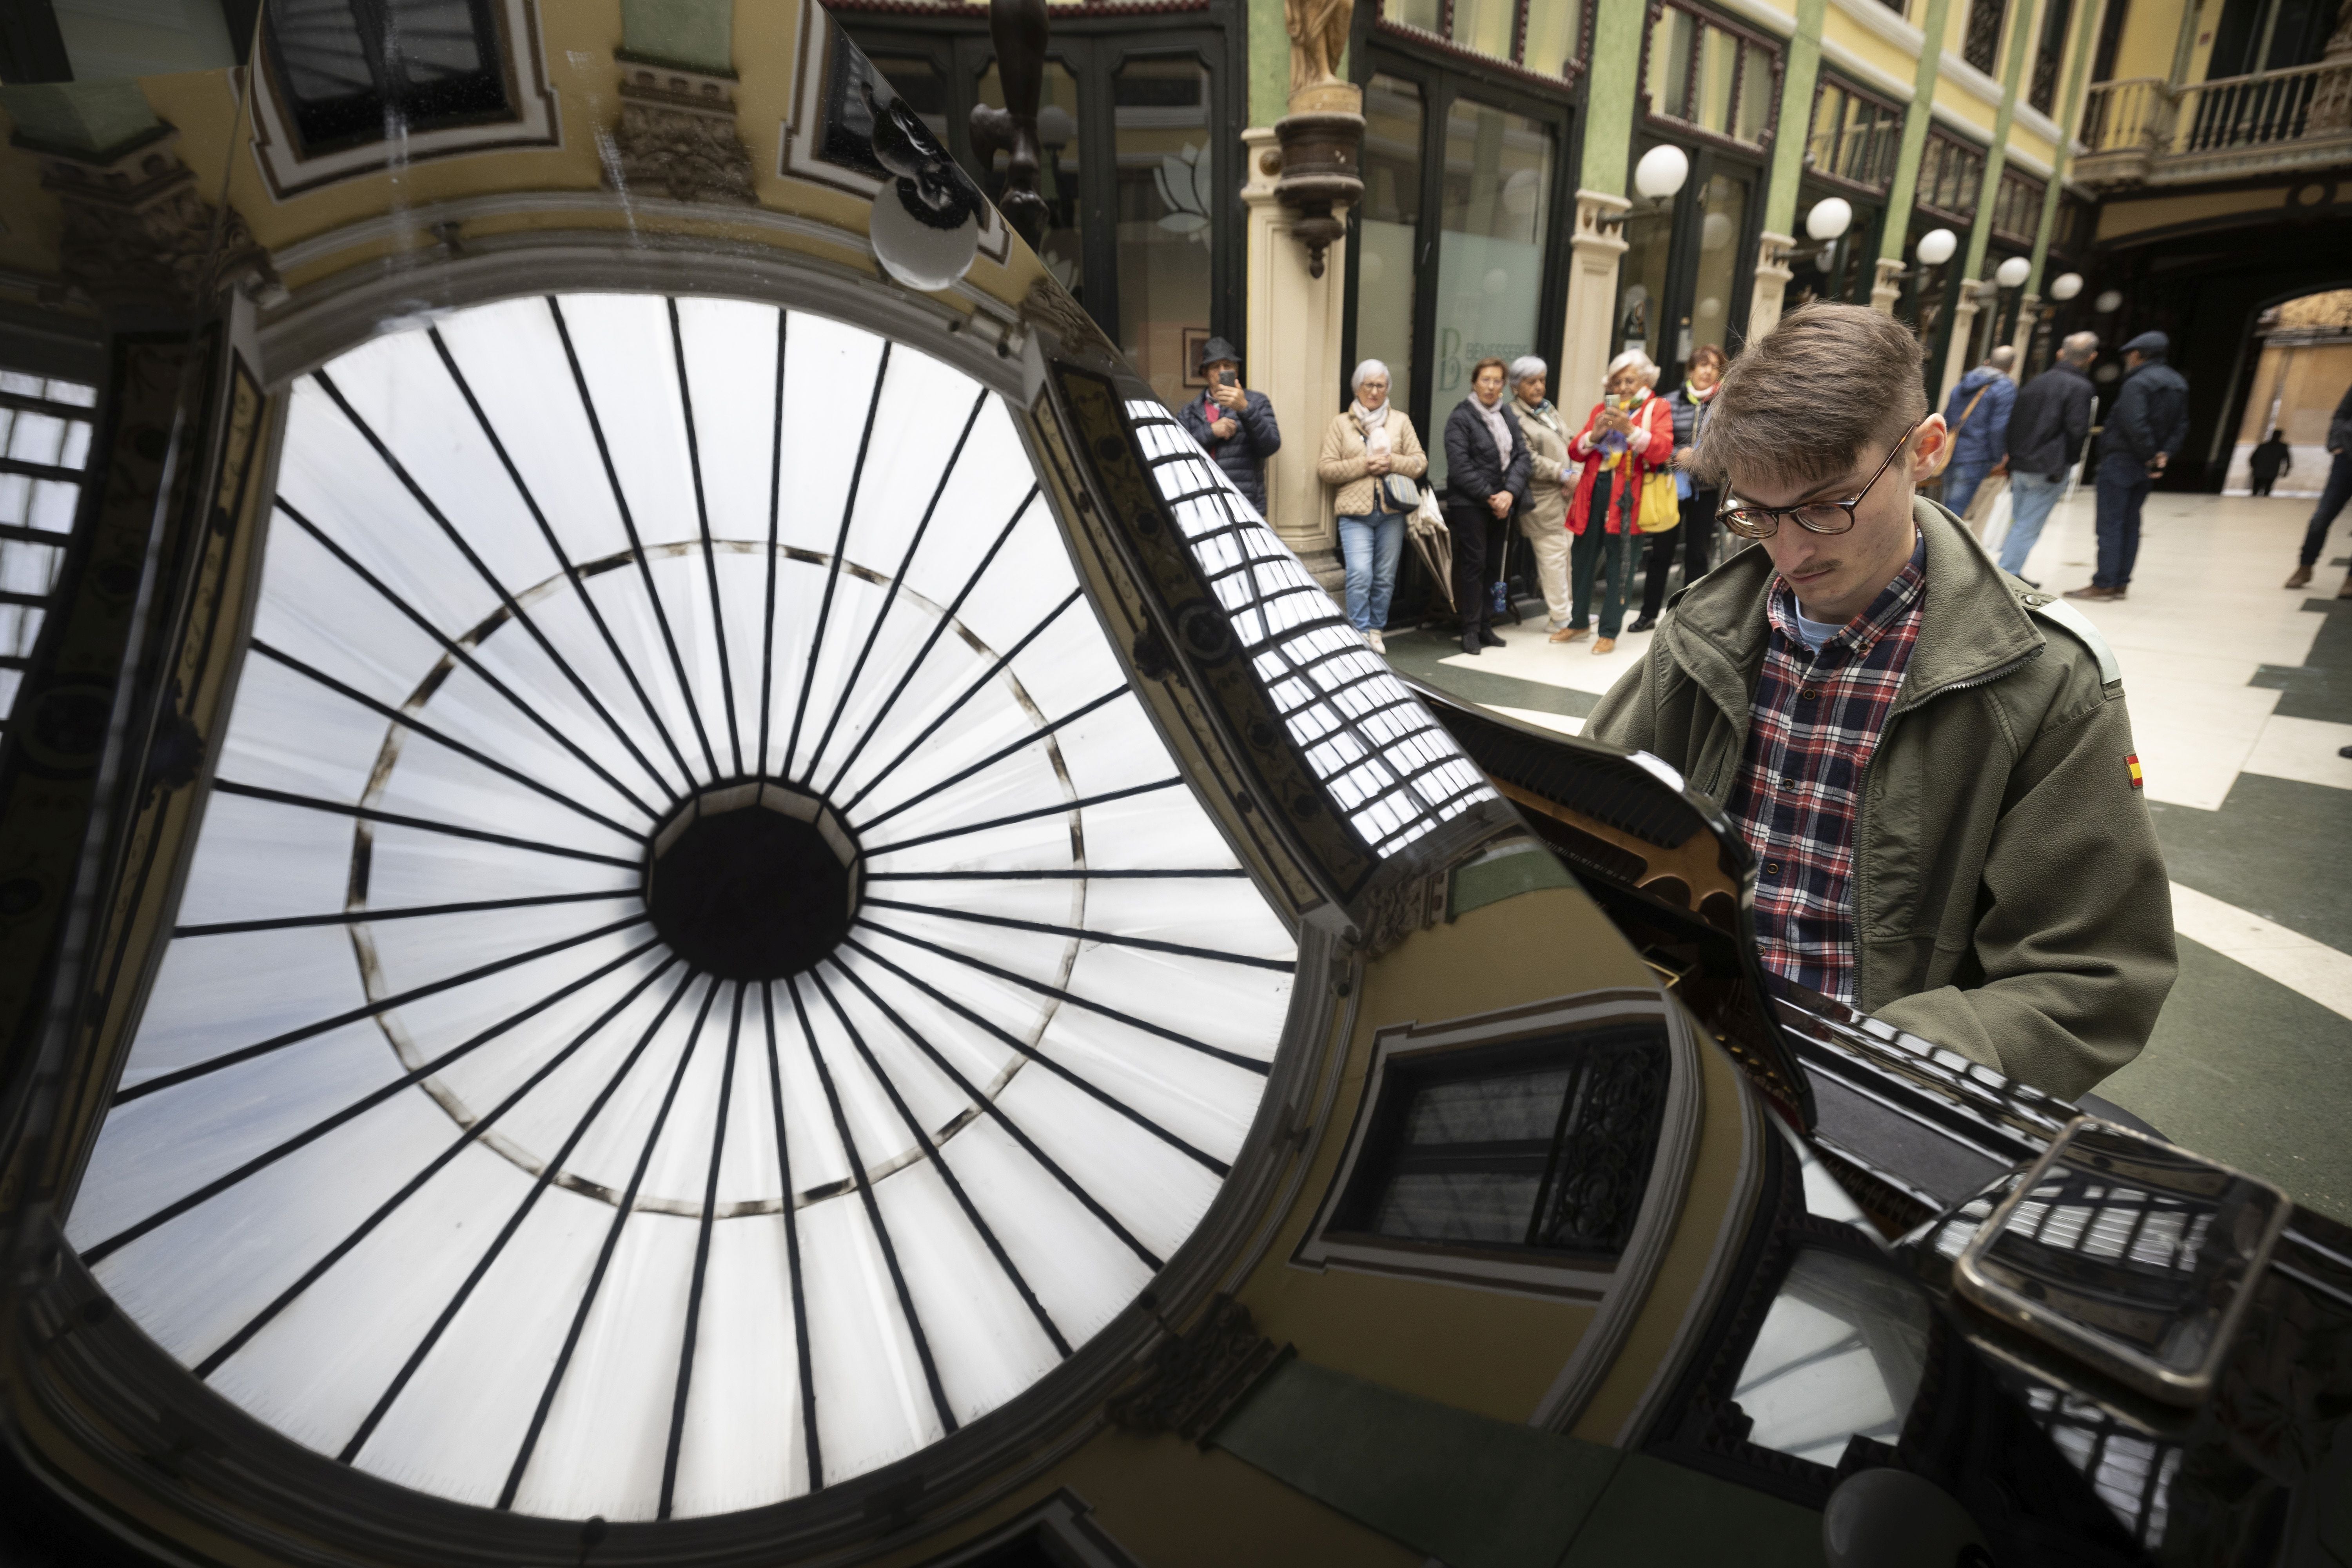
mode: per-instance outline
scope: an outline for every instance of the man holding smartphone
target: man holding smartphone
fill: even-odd
[[[1261,393],[1245,390],[1241,384],[1239,353],[1226,339],[1212,336],[1202,346],[1199,367],[1208,384],[1205,394],[1198,400],[1187,400],[1177,411],[1180,422],[1264,518],[1266,508],[1263,463],[1281,447],[1281,435],[1269,400]]]
[[[1765,969],[2068,1100],[2079,1096],[2139,1053],[2178,970],[2167,874],[2146,804],[2118,668],[2086,617],[2000,571],[1950,510],[1915,493],[1949,460],[1951,437],[1924,397],[1920,346],[1905,325],[1864,307],[1815,303],[1792,312],[1730,363],[1688,467],[1699,483],[1723,486],[1722,522],[1756,542],[1674,596],[1641,668],[1622,678],[1587,718],[1584,735],[1654,753],[1721,805],[1757,856],[1754,930]]]

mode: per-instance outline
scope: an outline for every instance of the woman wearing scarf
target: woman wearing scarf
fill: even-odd
[[[1514,362],[1508,372],[1515,396],[1511,410],[1530,449],[1531,475],[1517,517],[1521,531],[1531,542],[1538,584],[1548,607],[1548,629],[1553,641],[1566,641],[1570,613],[1569,572],[1570,543],[1565,522],[1570,490],[1577,479],[1578,466],[1568,451],[1569,435],[1557,406],[1545,395],[1548,368],[1542,358],[1528,354]]]
[[[1446,519],[1453,539],[1456,604],[1462,617],[1462,650],[1478,656],[1486,647],[1501,647],[1503,639],[1488,629],[1489,591],[1486,576],[1487,561],[1499,558],[1499,551],[1489,548],[1528,488],[1532,458],[1516,420],[1505,410],[1506,362],[1492,357],[1480,360],[1473,370],[1472,391],[1450,414],[1444,436],[1448,462]]]
[[[1666,405],[1651,391],[1658,368],[1640,350],[1628,350],[1610,363],[1605,395],[1569,449],[1584,465],[1566,526],[1576,540],[1571,551],[1572,616],[1564,641],[1578,641],[1588,630],[1588,614],[1596,571],[1604,577],[1600,628],[1593,653],[1612,652],[1629,595],[1633,556],[1640,541],[1638,522],[1643,481],[1654,468],[1664,468],[1673,458],[1673,426]]]
[[[1648,560],[1642,613],[1629,629],[1637,633],[1653,629],[1664,603],[1676,541],[1681,540],[1685,554],[1684,584],[1698,581],[1709,570],[1719,490],[1697,487],[1687,474],[1677,470],[1675,476],[1680,500],[1680,530],[1646,536]],[[1684,387],[1665,399],[1672,417],[1673,443],[1677,459],[1697,445],[1726,364],[1726,355],[1718,346],[1706,343],[1692,353]]]
[[[1345,569],[1347,618],[1375,651],[1385,652],[1382,632],[1389,612],[1411,505],[1401,503],[1391,476],[1417,484],[1428,463],[1408,416],[1389,401],[1391,375],[1384,363],[1370,358],[1357,366],[1352,378],[1354,402],[1328,426],[1317,467],[1323,481],[1338,488],[1334,509]]]

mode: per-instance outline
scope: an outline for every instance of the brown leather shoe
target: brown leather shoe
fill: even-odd
[[[2308,585],[2312,580],[2313,571],[2310,566],[2298,564],[2283,585],[2287,590],[2300,589]]]
[[[2094,584],[2063,593],[2064,598],[2095,601],[2109,601],[2123,597],[2123,591]]]
[[[1596,655],[1604,655],[1612,652],[1617,639],[1603,637],[1596,640],[1591,651]]]
[[[1548,639],[1553,643],[1561,644],[1571,643],[1584,638],[1588,634],[1588,628],[1570,626],[1552,632]]]

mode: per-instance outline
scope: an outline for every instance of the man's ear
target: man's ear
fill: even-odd
[[[1953,443],[1942,414],[1930,415],[1913,434],[1910,444],[1913,449],[1913,477],[1915,483],[1926,483],[1940,474],[1948,462]]]

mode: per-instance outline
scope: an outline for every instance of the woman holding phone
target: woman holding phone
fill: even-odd
[[[1335,514],[1345,570],[1346,611],[1349,623],[1376,652],[1385,652],[1382,632],[1388,616],[1406,529],[1406,518],[1418,499],[1418,482],[1428,463],[1409,417],[1390,401],[1391,374],[1383,362],[1369,358],[1356,367],[1352,379],[1353,403],[1328,426],[1317,466],[1320,479],[1336,489]]]
[[[1640,350],[1628,350],[1610,363],[1605,393],[1571,446],[1571,454],[1584,465],[1568,516],[1567,529],[1576,539],[1571,550],[1572,614],[1565,641],[1580,640],[1589,629],[1589,611],[1596,573],[1603,583],[1599,635],[1591,651],[1601,655],[1613,651],[1630,593],[1633,563],[1640,543],[1639,522],[1643,481],[1653,469],[1669,466],[1675,450],[1672,417],[1666,405],[1652,393],[1658,367]]]

